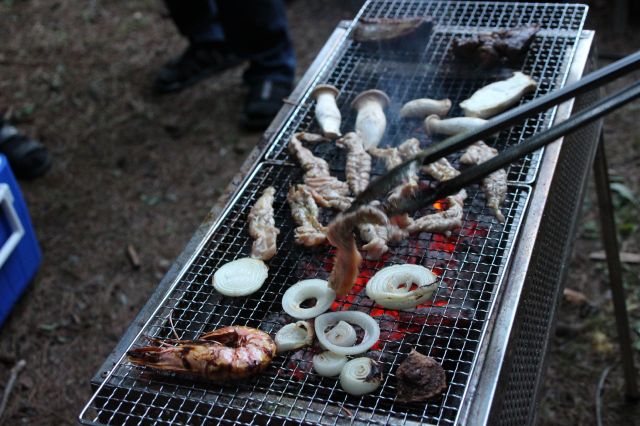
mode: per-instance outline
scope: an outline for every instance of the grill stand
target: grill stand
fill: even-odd
[[[623,285],[622,271],[614,214],[609,186],[609,178],[605,150],[603,131],[601,129],[594,164],[594,177],[600,213],[602,240],[604,245],[614,306],[614,310],[625,380],[625,393],[628,400],[637,400],[640,396],[637,383],[637,372],[633,359],[633,350],[631,344],[630,331],[626,305],[626,297]]]

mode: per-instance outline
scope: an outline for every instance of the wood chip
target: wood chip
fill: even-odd
[[[625,263],[633,263],[635,264],[640,263],[640,254],[634,253],[624,252],[620,252],[620,260]],[[592,252],[589,257],[592,260],[597,260],[601,261],[606,260],[606,255],[604,251],[598,251],[596,252]]]
[[[585,294],[581,292],[568,288],[564,288],[563,293],[564,299],[568,302],[575,305],[584,305],[589,303],[589,301]]]
[[[133,246],[133,245],[129,244],[128,243],[126,252],[128,257],[131,264],[134,269],[139,269],[141,265],[140,258],[137,252]]]

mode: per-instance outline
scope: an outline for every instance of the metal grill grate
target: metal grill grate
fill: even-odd
[[[381,339],[369,356],[379,359],[386,374],[382,386],[373,394],[360,397],[349,396],[341,390],[337,380],[309,374],[311,349],[276,357],[270,367],[257,378],[240,383],[223,385],[154,372],[131,365],[121,358],[81,413],[81,421],[88,424],[197,424],[207,422],[225,424],[415,424],[422,423],[455,424],[485,331],[532,188],[524,183],[533,181],[539,154],[511,167],[509,191],[502,210],[508,220],[500,226],[485,208],[484,196],[477,186],[468,189],[463,228],[448,237],[423,233],[392,246],[390,254],[379,261],[365,260],[355,291],[332,308],[362,310],[376,317],[381,327]],[[327,278],[332,267],[333,253],[329,246],[303,250],[294,244],[290,212],[285,200],[289,185],[302,181],[300,168],[291,164],[284,148],[292,132],[303,130],[317,131],[307,93],[272,143],[264,163],[258,165],[188,265],[142,329],[141,334],[160,338],[172,337],[170,317],[180,338],[188,339],[229,324],[258,327],[273,334],[288,320],[281,311],[282,294],[291,284],[309,277]],[[371,88],[385,89],[393,100],[387,138],[394,146],[415,133],[420,124],[393,120],[401,104],[417,93],[427,96],[446,95],[456,102],[495,78],[496,74],[479,79],[458,70],[452,75],[447,52],[453,36],[483,29],[539,22],[545,27],[522,66],[541,82],[536,96],[561,85],[586,13],[585,6],[509,3],[379,1],[366,3],[363,16],[380,17],[428,15],[438,18],[434,33],[417,60],[399,52],[376,58],[346,38],[314,82],[329,82],[341,88],[340,104],[345,118],[343,129],[353,127],[354,118],[345,107],[358,92]],[[249,254],[251,243],[246,227],[246,214],[265,187],[276,187],[275,220],[280,229],[278,253],[269,262],[269,277],[261,290],[245,298],[233,299],[217,295],[210,284],[212,273],[225,263]],[[369,277],[385,265],[414,262],[432,268],[441,278],[433,301],[412,313],[381,310],[358,292]],[[395,369],[413,347],[437,359],[445,368],[448,386],[444,393],[425,404],[404,404],[396,401]],[[550,123],[552,113],[528,121],[493,141],[498,148],[516,143]],[[340,178],[344,156],[327,143],[316,146],[316,153],[329,161]],[[134,346],[146,344],[143,335],[136,337]],[[422,146],[432,142],[421,136]],[[326,224],[331,213],[321,218]]]
[[[440,136],[429,138],[424,131],[420,120],[399,118],[398,112],[404,103],[419,96],[437,99],[448,97],[454,105],[448,116],[463,116],[458,104],[478,89],[490,83],[511,76],[512,69],[490,70],[479,76],[477,70],[462,67],[453,60],[451,49],[452,39],[498,28],[507,28],[536,23],[541,25],[541,30],[536,36],[521,66],[521,70],[535,79],[539,86],[535,92],[524,97],[522,103],[545,94],[564,83],[573,52],[586,12],[585,6],[572,4],[546,4],[465,2],[447,1],[420,2],[420,1],[369,2],[363,13],[364,18],[431,16],[435,19],[432,35],[424,44],[407,50],[377,51],[347,39],[313,82],[333,84],[341,91],[337,101],[343,117],[343,129],[353,129],[356,115],[350,104],[361,91],[375,88],[385,91],[392,101],[387,111],[388,126],[381,146],[397,146],[409,137],[418,137],[423,147],[441,140]],[[292,161],[285,148],[290,136],[297,131],[320,132],[314,117],[314,104],[309,89],[267,154],[267,159]],[[500,150],[515,144],[549,126],[555,114],[554,108],[502,133],[490,143]],[[542,149],[509,167],[509,181],[529,184],[534,180],[542,153]],[[338,171],[344,166],[344,153],[322,144],[313,152],[326,159]],[[450,158],[455,165],[457,159],[455,155]]]

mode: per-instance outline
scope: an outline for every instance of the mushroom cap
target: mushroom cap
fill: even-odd
[[[432,114],[432,115],[427,116],[424,121],[424,125],[427,135],[431,135],[433,133],[432,128],[432,122],[435,121],[439,121],[440,117],[436,114]]]
[[[335,86],[327,84],[320,84],[315,87],[312,92],[311,95],[313,98],[317,99],[318,95],[322,93],[333,93],[334,97],[338,96],[340,92]]]
[[[383,109],[384,108],[388,107],[390,103],[390,99],[386,93],[380,90],[375,89],[371,89],[360,93],[351,103],[352,108],[358,109],[361,102],[365,100],[374,100],[380,103]]]

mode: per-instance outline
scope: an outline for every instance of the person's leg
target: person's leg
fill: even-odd
[[[285,8],[282,0],[236,0],[218,2],[219,16],[229,48],[242,57],[251,62],[243,77],[245,82],[249,87],[249,92],[245,106],[242,124],[250,128],[264,128],[269,124],[282,105],[282,100],[290,93],[295,73],[295,56],[289,32]]]
[[[165,0],[166,5],[177,28],[189,41],[189,46],[180,56],[170,61],[162,67],[156,78],[154,85],[155,92],[166,93],[180,90],[216,73],[220,72],[237,65],[242,62],[240,58],[227,48],[223,29],[218,18],[218,10],[214,0]]]

